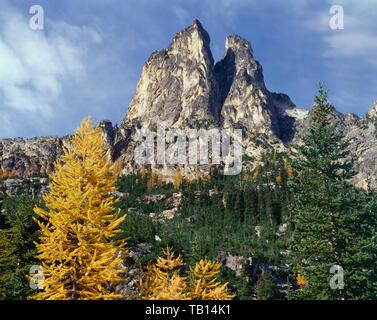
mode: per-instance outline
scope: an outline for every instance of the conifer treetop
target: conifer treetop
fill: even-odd
[[[43,196],[47,210],[36,206],[34,212],[45,220],[45,224],[37,221],[42,231],[40,242],[36,244],[39,258],[42,262],[45,277],[44,282],[45,289],[36,296],[37,299],[111,299],[120,297],[110,290],[108,284],[121,281],[119,266],[122,262],[127,252],[124,241],[111,241],[121,231],[117,228],[125,220],[126,214],[120,217],[119,212],[114,212],[114,206],[118,200],[108,194],[115,190],[116,177],[106,156],[106,148],[104,148],[100,128],[95,126],[89,116],[82,121],[73,139],[70,153],[65,147],[63,156],[55,164],[55,170],[51,177],[50,192]]]

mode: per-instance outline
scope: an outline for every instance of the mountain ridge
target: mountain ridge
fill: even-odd
[[[140,128],[155,129],[158,121],[164,121],[168,128],[178,128],[182,129],[207,127],[230,128],[241,128],[244,133],[244,153],[254,158],[253,167],[260,159],[263,149],[255,142],[255,138],[264,137],[266,145],[284,152],[290,144],[299,142],[298,137],[311,124],[312,110],[297,108],[287,94],[271,92],[265,86],[262,66],[254,57],[250,42],[237,35],[227,36],[225,44],[225,53],[219,61],[215,62],[210,47],[210,36],[196,18],[191,25],[176,34],[166,49],[153,52],[145,63],[134,95],[124,118],[119,128],[113,127],[110,121],[104,120],[100,124],[105,142],[109,149],[109,157],[114,161],[119,159],[125,163],[124,175],[135,170],[133,152],[137,142],[133,139]],[[0,141],[0,167],[10,171],[14,168],[22,173],[52,170],[53,162],[61,155],[63,145],[69,147],[70,136],[60,138],[55,137],[4,139]],[[334,110],[334,120],[339,120],[341,129],[353,140],[349,149],[356,159],[355,168],[360,172],[353,182],[365,188],[368,178],[373,186],[377,186],[377,166],[374,160],[377,152],[376,125],[377,113],[377,101],[362,118],[350,112],[346,115]],[[167,173],[172,169],[164,167]]]

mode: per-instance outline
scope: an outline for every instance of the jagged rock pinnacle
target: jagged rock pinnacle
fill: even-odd
[[[177,33],[167,49],[153,54],[144,66],[134,97],[131,101],[127,115],[122,125],[124,127],[137,121],[144,127],[154,127],[159,120],[163,121],[169,126],[180,127],[196,121],[205,121],[212,120],[216,121],[220,113],[220,108],[217,101],[218,89],[213,73],[214,62],[210,48],[210,37],[198,20],[194,20],[192,25]]]
[[[253,56],[253,51],[251,47],[250,42],[244,39],[237,35],[234,35],[226,37],[226,46],[225,44],[226,53],[230,48],[230,50],[240,52],[252,58]]]
[[[369,118],[377,118],[377,99],[374,104],[367,113],[366,116]]]

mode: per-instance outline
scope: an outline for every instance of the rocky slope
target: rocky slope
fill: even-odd
[[[9,172],[15,169],[18,175],[27,175],[35,173],[47,173],[54,169],[54,163],[63,153],[63,146],[69,150],[70,150],[70,143],[71,135],[63,137],[38,137],[27,139],[20,138],[8,139],[4,139],[0,141],[0,168]],[[112,160],[113,157],[115,141],[115,136],[114,129],[110,121],[104,120],[99,125],[102,130],[102,136],[106,145],[109,149],[109,156]]]
[[[243,140],[244,152],[252,158],[252,166],[258,162],[260,156],[269,146],[279,150],[285,150],[290,143],[298,141],[298,135],[304,132],[310,123],[312,114],[311,110],[297,108],[286,94],[270,92],[265,86],[262,67],[253,55],[253,51],[249,42],[236,35],[226,37],[225,54],[219,62],[215,63],[210,48],[210,37],[199,21],[194,20],[193,24],[175,35],[168,49],[152,53],[145,64],[134,95],[131,101],[126,115],[119,129],[113,127],[109,120],[100,123],[106,145],[109,147],[109,157],[113,160],[119,159],[125,163],[124,174],[135,171],[134,154],[136,132],[142,128],[155,130],[158,121],[164,121],[167,128],[178,128],[186,131],[190,128],[241,128],[243,132]],[[353,182],[365,187],[367,179],[371,180],[372,185],[377,186],[377,166],[374,159],[377,152],[376,127],[377,101],[367,114],[361,118],[353,114],[344,115],[335,111],[333,120],[339,120],[341,129],[352,139],[350,150],[356,160],[355,168],[360,172]],[[9,170],[14,168],[22,172],[52,169],[52,164],[62,152],[62,145],[69,147],[69,136],[61,138],[55,137],[36,138],[25,140],[20,138],[0,140],[0,163],[2,168]],[[168,175],[171,169],[161,165],[160,170],[165,170]]]

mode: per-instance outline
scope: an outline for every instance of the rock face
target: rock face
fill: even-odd
[[[134,172],[135,168],[134,158],[135,134],[140,128],[156,129],[157,121],[164,121],[167,129],[176,128],[187,130],[191,128],[242,128],[244,153],[253,159],[251,166],[256,165],[262,153],[269,147],[284,151],[291,142],[298,143],[298,134],[303,134],[310,124],[312,117],[312,110],[298,109],[286,94],[270,92],[265,85],[262,66],[254,57],[252,48],[249,42],[236,35],[226,37],[225,54],[219,62],[215,63],[210,48],[210,37],[198,20],[194,20],[193,24],[176,34],[167,49],[153,53],[145,64],[134,95],[131,101],[125,118],[119,128],[114,128],[109,120],[105,120],[100,123],[105,143],[109,149],[108,156],[113,161],[119,159],[125,163],[124,174]],[[352,142],[349,148],[355,160],[355,169],[360,172],[352,181],[365,188],[367,179],[377,188],[377,165],[375,160],[377,151],[377,100],[368,113],[361,118],[353,114],[344,115],[334,110],[333,118],[340,122],[339,130],[346,133]],[[52,170],[53,163],[62,153],[62,146],[70,147],[70,136],[61,138],[55,137],[44,137],[25,140],[21,138],[0,140],[0,167],[9,171],[14,168],[21,173]]]
[[[377,118],[377,102],[376,100],[374,104],[371,108],[366,115],[366,118],[370,119]]]
[[[5,194],[11,197],[15,196],[18,194],[24,194],[25,192],[30,195],[34,195],[37,194],[41,195],[50,191],[50,187],[48,184],[48,178],[35,177],[28,179],[12,179],[14,178],[7,179],[2,182],[2,187],[0,193],[0,198],[2,198],[2,195]]]
[[[188,124],[196,125],[197,121],[208,120],[217,121],[220,113],[220,106],[218,100],[218,86],[213,72],[214,62],[209,46],[210,40],[208,33],[204,30],[199,21],[195,20],[192,25],[175,35],[171,44],[166,50],[153,53],[145,64],[134,96],[131,101],[126,117],[123,122],[122,127],[128,127],[138,124],[148,128],[153,128],[158,120],[165,121],[167,127],[181,127]]]
[[[226,52],[223,58],[215,65],[215,72],[220,88],[221,113],[225,127],[242,126],[248,133],[264,133],[270,136],[281,137],[279,125],[279,114],[275,99],[275,95],[270,93],[266,88],[264,81],[262,66],[254,59],[252,49],[249,42],[238,36],[229,36],[226,40]],[[287,96],[287,106],[294,107]]]
[[[18,175],[27,175],[35,173],[47,173],[53,170],[54,163],[63,153],[63,146],[69,150],[70,150],[71,144],[71,134],[61,138],[57,137],[37,137],[24,140],[23,138],[7,139],[0,140],[0,168],[9,172],[15,169]],[[105,144],[109,149],[109,157],[112,158],[117,146],[115,143],[115,136],[114,129],[110,121],[104,120],[99,125],[102,131],[102,135]]]
[[[222,59],[215,64],[209,47],[210,41],[209,35],[198,21],[194,20],[193,24],[175,35],[168,49],[153,53],[145,64],[133,98],[130,103],[128,111],[121,125],[117,139],[122,146],[116,149],[122,151],[115,154],[121,157],[126,165],[125,172],[133,172],[135,167],[134,162],[135,134],[140,128],[156,129],[158,121],[164,121],[167,128],[178,128],[186,131],[190,128],[238,128],[242,129],[246,137],[253,137],[257,135],[264,135],[268,138],[280,140],[283,149],[283,142],[287,142],[295,136],[293,132],[294,114],[290,116],[289,111],[298,110],[287,95],[274,93],[267,90],[264,82],[262,66],[254,58],[250,43],[238,36],[227,36],[225,47],[225,53]],[[245,141],[245,148],[249,154],[255,153],[255,146],[250,142]],[[165,172],[169,176],[169,168],[164,167]],[[185,173],[192,173],[187,166]]]
[[[25,140],[21,138],[9,139],[4,139],[0,141],[0,160],[2,169],[9,171],[16,170],[23,175],[26,171],[33,172],[47,171],[52,168],[53,163],[62,153],[62,147],[64,138],[52,137],[43,137],[41,138],[33,138]]]
[[[287,95],[268,92],[265,85],[262,66],[254,58],[250,43],[238,36],[229,36],[226,40],[224,57],[215,66],[209,45],[211,40],[199,21],[195,20],[192,25],[175,35],[172,42],[167,49],[153,53],[145,64],[135,94],[130,103],[129,109],[121,127],[131,130],[135,127],[155,128],[157,120],[164,121],[169,128],[199,127],[209,123],[217,126],[222,125],[227,128],[237,126],[252,134],[258,133],[273,137],[286,139],[288,129],[282,132],[281,127],[282,120],[286,117],[285,110],[296,108]]]

